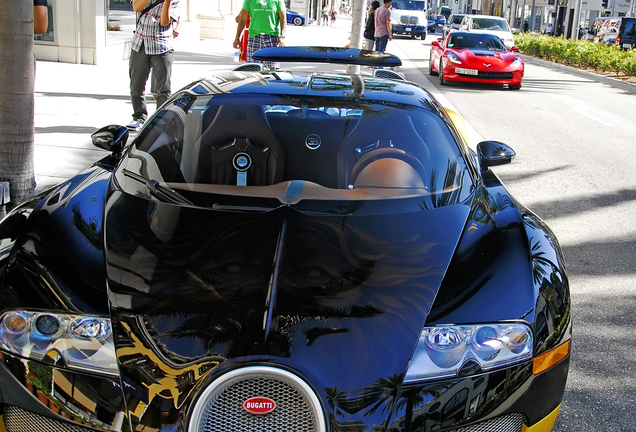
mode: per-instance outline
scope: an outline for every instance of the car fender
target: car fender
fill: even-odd
[[[5,307],[38,308],[81,311],[89,313],[108,314],[103,251],[103,224],[104,204],[111,171],[94,165],[69,180],[26,202],[12,211],[0,225],[0,268],[2,279],[2,291],[6,296]]]

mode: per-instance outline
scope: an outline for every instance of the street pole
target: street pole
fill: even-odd
[[[531,13],[530,31],[533,32],[535,29],[535,20],[536,16],[535,11],[535,0],[532,0]]]
[[[360,49],[362,46],[362,37],[364,22],[363,16],[366,9],[364,6],[365,4],[365,0],[353,0],[352,23],[350,44],[350,48],[355,48]],[[360,70],[360,65],[351,65],[347,67],[348,73],[355,74],[359,74]]]
[[[574,12],[573,19],[573,20],[577,20],[575,22],[571,23],[571,31],[570,38],[573,40],[577,40],[579,35],[580,21],[580,15],[582,3],[582,0],[579,0],[576,4],[576,8]]]

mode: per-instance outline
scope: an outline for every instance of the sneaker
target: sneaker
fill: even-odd
[[[139,119],[133,119],[133,121],[125,127],[130,131],[138,131],[144,123],[144,121]]]

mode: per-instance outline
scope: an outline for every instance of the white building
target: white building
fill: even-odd
[[[49,0],[49,24],[47,33],[36,37],[35,44],[36,58],[42,60],[84,64],[102,64],[115,56],[121,59],[129,48],[135,23],[129,0]],[[242,0],[182,0],[182,37],[223,39],[223,30],[228,19],[233,22],[242,4]]]

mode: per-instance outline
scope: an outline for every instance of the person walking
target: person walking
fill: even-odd
[[[376,10],[374,14],[375,24],[375,30],[374,34],[375,38],[375,50],[379,52],[385,52],[388,41],[392,40],[391,15],[389,8],[392,4],[392,0],[384,0],[383,5]]]
[[[284,0],[244,0],[242,9],[239,15],[236,36],[232,46],[236,49],[240,49],[240,37],[249,16],[250,21],[248,37],[246,61],[249,63],[254,62],[252,55],[258,50],[262,48],[280,46],[285,46],[284,41],[286,30],[286,9]],[[270,69],[278,69],[281,63],[275,62],[263,62]]]
[[[374,13],[380,6],[379,0],[374,0],[368,13],[367,20],[364,31],[363,35],[365,39],[365,49],[371,51],[372,51],[375,43],[375,17]]]
[[[179,36],[180,24],[180,0],[132,0],[133,9],[136,13],[136,27],[131,46],[131,53],[129,61],[130,92],[133,109],[133,121],[126,127],[132,131],[137,131],[146,120],[148,115],[145,98],[145,89],[149,74],[152,70],[152,80],[151,89],[156,99],[157,109],[165,102],[171,93],[171,76],[174,53],[172,45],[174,37]]]
[[[329,24],[329,6],[326,4],[325,4],[322,10],[322,17],[323,25],[325,25],[325,26]]]
[[[335,7],[334,6],[331,10],[330,14],[331,18],[331,22],[330,25],[334,25],[336,21],[337,16],[337,12]]]

